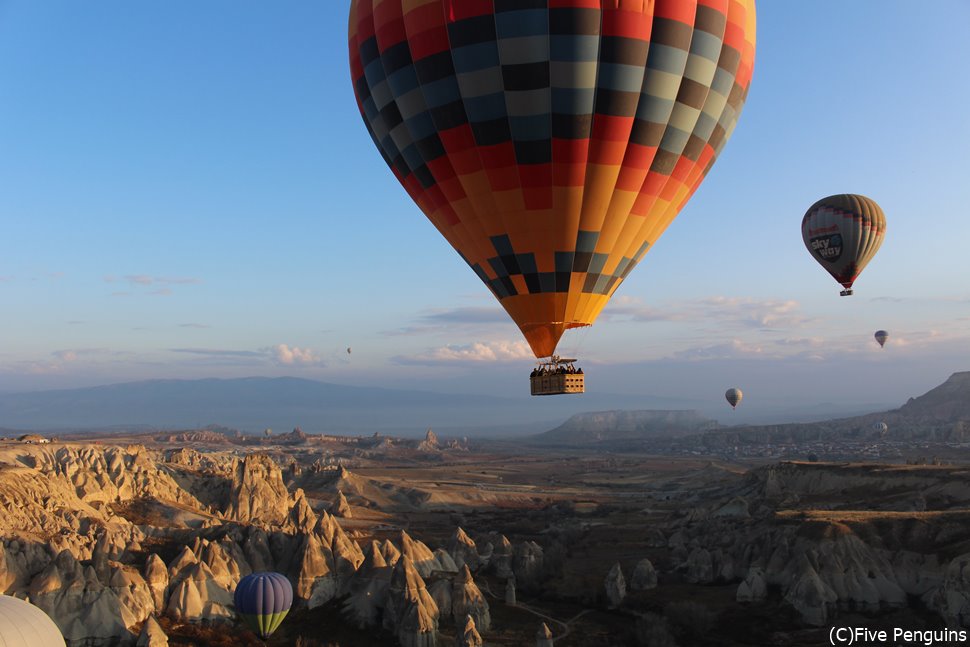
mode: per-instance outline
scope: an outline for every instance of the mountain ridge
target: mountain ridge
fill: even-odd
[[[463,394],[338,384],[296,377],[248,377],[243,378],[155,379],[77,388],[0,394],[0,428],[59,431],[113,427],[198,428],[214,423],[253,432],[266,428],[289,429],[299,425],[310,432],[345,433],[393,432],[402,435],[422,435],[429,426],[441,432],[463,435],[473,429],[481,435],[520,435],[543,431],[572,414],[591,408],[620,408],[636,397],[607,394],[585,394],[580,398],[560,399],[532,398],[525,393],[519,398],[467,393]],[[676,400],[639,395],[639,400],[662,405]]]

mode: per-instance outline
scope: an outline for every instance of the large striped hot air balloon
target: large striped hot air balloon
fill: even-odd
[[[806,247],[819,264],[843,286],[841,296],[851,296],[853,283],[881,246],[886,232],[886,220],[882,209],[871,199],[864,196],[852,194],[841,194],[827,197],[818,201],[809,208],[802,220],[802,236]]]
[[[248,575],[240,580],[234,592],[234,603],[237,611],[248,626],[263,639],[275,632],[287,614],[293,602],[293,592],[291,584],[285,576],[272,572],[260,572]]]
[[[755,52],[755,0],[351,0],[349,27],[350,66],[358,104],[368,130],[387,164],[419,207],[493,293],[524,334],[537,358],[552,356],[564,330],[592,324],[613,293],[669,225],[700,184],[733,131],[749,89]],[[407,272],[408,249],[400,249],[402,271]]]

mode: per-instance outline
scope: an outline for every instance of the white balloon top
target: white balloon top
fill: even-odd
[[[5,595],[0,595],[0,647],[65,647],[65,642],[61,633],[57,626],[43,610],[23,600]]]

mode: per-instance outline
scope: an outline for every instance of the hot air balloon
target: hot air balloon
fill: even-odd
[[[248,575],[240,580],[234,592],[234,603],[237,611],[248,626],[263,639],[276,631],[291,607],[293,599],[293,591],[289,580],[281,574],[272,572],[260,572]]]
[[[851,194],[841,194],[827,197],[818,201],[809,208],[802,220],[802,234],[804,243],[811,254],[844,288],[840,293],[841,297],[851,295],[853,283],[881,246],[886,232],[886,220],[882,209],[872,200],[864,196]]]
[[[888,425],[884,422],[880,421],[879,422],[875,422],[872,426],[873,431],[877,432],[881,438],[882,437],[885,436],[888,431]]]
[[[352,352],[352,351],[351,347],[347,347],[346,352],[349,356]]]
[[[676,0],[597,2],[582,0],[351,0],[349,27],[350,65],[356,98],[369,134],[397,179],[428,218],[491,291],[519,327],[537,358],[553,357],[564,330],[592,325],[612,294],[655,243],[700,184],[735,128],[751,82],[755,48],[755,0]],[[399,249],[402,267],[407,267],[409,250]],[[415,283],[434,278],[411,276]]]
[[[34,605],[14,597],[0,594],[0,645],[7,647],[65,647],[65,641],[59,629],[52,619],[41,609]]]
[[[884,347],[889,335],[885,330],[879,330],[874,333],[875,340],[879,343],[880,347]]]
[[[732,407],[732,409],[736,409],[736,407],[741,401],[743,397],[742,391],[738,388],[731,388],[726,391],[725,396],[726,400]]]

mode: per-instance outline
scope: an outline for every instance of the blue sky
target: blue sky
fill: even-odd
[[[487,290],[425,219],[385,167],[357,114],[346,59],[347,1],[250,3],[5,0],[0,12],[0,391],[58,388],[138,379],[292,375],[343,383],[524,395],[532,361],[517,331]],[[970,264],[967,207],[970,190],[970,92],[962,69],[970,59],[970,5],[964,0],[939,0],[916,12],[910,3],[875,0],[795,2],[764,0],[758,5],[758,43],[753,84],[739,126],[698,193],[626,282],[593,328],[566,337],[560,349],[580,355],[598,391],[717,399],[732,384],[746,389],[745,407],[817,402],[902,402],[970,365]],[[841,192],[864,193],[880,202],[888,218],[887,240],[848,298],[809,256],[800,240],[800,216],[818,197]],[[877,327],[890,330],[891,340],[881,351],[871,337]],[[410,259],[408,275],[397,274],[403,249]]]

